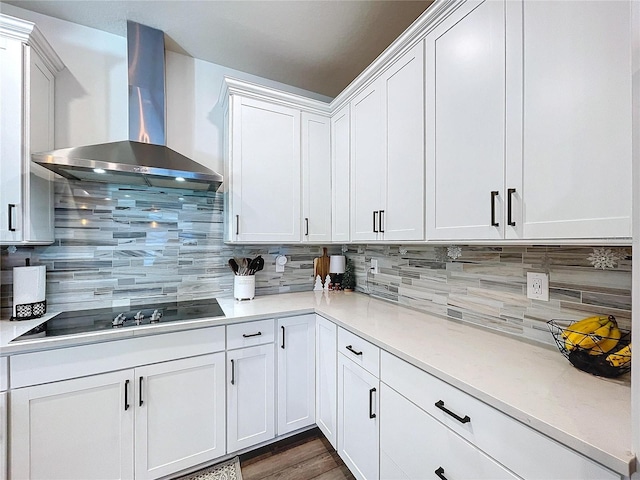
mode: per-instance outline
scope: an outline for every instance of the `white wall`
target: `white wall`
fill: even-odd
[[[67,67],[56,79],[55,148],[61,148],[128,139],[128,102],[126,38],[36,13],[10,5],[2,4],[2,13],[34,22],[54,48]],[[172,52],[166,52],[166,67],[167,146],[218,172],[223,172],[222,149],[222,112],[218,104],[222,81],[225,75],[254,82],[328,102],[331,98],[280,83]]]

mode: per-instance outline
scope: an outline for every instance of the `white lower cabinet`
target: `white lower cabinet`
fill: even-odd
[[[379,478],[379,381],[377,377],[340,353],[338,357],[338,453],[354,476],[360,480],[373,480]]]
[[[490,480],[519,478],[507,470],[480,450],[440,423],[407,399],[383,383],[380,384],[380,478],[386,480],[421,480],[429,478],[452,479],[481,479]]]
[[[277,434],[281,435],[315,424],[315,314],[304,315],[279,319],[277,323],[279,339],[277,349]]]
[[[233,452],[275,438],[275,378],[274,343],[269,343],[262,345],[227,351],[227,446],[228,452]]]
[[[134,374],[133,369],[16,389],[10,392],[10,421],[11,425],[10,454],[10,478],[18,479],[45,480],[130,479],[134,479]]]
[[[157,478],[208,461],[225,454],[225,355],[223,351],[215,354],[179,360],[137,368],[135,374],[136,399],[134,407],[135,411],[136,480]]]
[[[8,434],[7,425],[7,399],[8,395],[6,391],[0,392],[0,480],[7,480],[7,457],[8,449],[7,432]]]
[[[337,448],[337,327],[334,323],[316,315],[316,371],[315,375],[316,381],[316,424],[334,448]]]

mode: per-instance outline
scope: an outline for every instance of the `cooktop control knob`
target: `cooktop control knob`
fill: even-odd
[[[126,316],[122,313],[119,314],[119,315],[115,317],[112,321],[112,326],[115,327],[119,327],[123,325],[125,320],[126,320]]]
[[[139,311],[135,314],[134,318],[136,322],[136,325],[140,325],[142,320],[144,319],[144,314],[141,312],[143,311]]]
[[[160,322],[160,320],[163,314],[162,315],[162,311],[155,309],[150,318],[150,323],[156,323]]]

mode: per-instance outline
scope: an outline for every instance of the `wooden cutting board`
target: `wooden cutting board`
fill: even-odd
[[[329,272],[330,262],[330,258],[327,254],[327,248],[323,248],[323,255],[314,259],[314,279],[319,274],[323,283],[325,279]]]

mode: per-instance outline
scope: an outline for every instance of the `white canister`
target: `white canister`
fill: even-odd
[[[254,298],[255,294],[255,275],[236,275],[234,278],[234,298],[238,300],[249,300]]]

